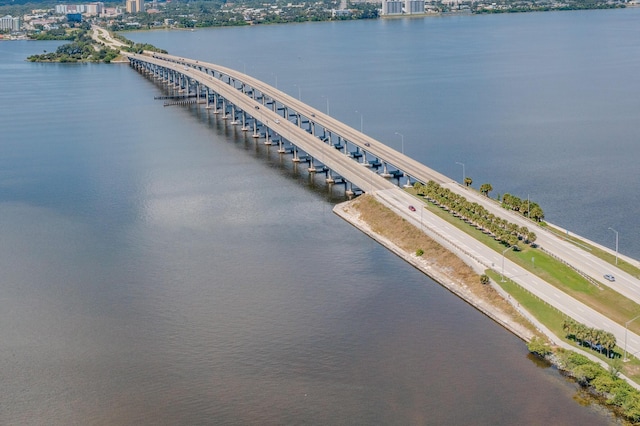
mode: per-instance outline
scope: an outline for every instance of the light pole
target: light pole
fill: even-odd
[[[465,164],[460,162],[457,162],[455,163],[462,166],[462,173],[463,177],[462,182],[463,186],[465,183],[465,179],[466,175],[465,170]]]
[[[322,95],[323,98],[326,98],[326,105],[327,115],[329,115],[329,100],[328,96]]]
[[[272,73],[270,74],[273,75],[275,78],[275,87],[277,90],[278,86],[278,79],[276,74]]]
[[[395,134],[400,136],[401,138],[401,151],[403,155],[404,153],[404,135],[398,132],[395,132]]]
[[[296,86],[298,88],[299,100],[301,100],[301,87],[299,85],[295,84],[293,85]]]
[[[505,282],[504,275],[504,265],[505,253],[513,247],[511,246],[507,247],[502,253],[502,274],[501,282]]]
[[[360,115],[360,119],[361,117],[360,124],[360,132],[363,133],[363,114],[360,112],[356,110],[355,113],[361,114]]]
[[[618,231],[610,227],[608,229],[613,231],[615,233],[616,237],[616,251],[615,264],[618,265]]]
[[[627,339],[628,325],[635,320],[639,318],[640,318],[640,315],[637,316],[625,323],[625,335],[624,348],[624,352],[623,361],[626,362],[627,360]]]
[[[246,63],[243,61],[238,61],[241,62],[243,65],[243,73],[246,74]]]

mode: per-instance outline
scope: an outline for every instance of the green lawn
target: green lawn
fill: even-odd
[[[586,351],[610,364],[612,360],[596,351],[589,350],[588,348],[580,348],[575,341],[565,338],[565,334],[562,328],[562,323],[567,316],[558,310],[521,287],[510,279],[507,279],[502,283],[500,274],[488,269],[485,273],[491,277],[491,279],[512,296],[521,306],[535,317],[539,322],[543,324],[561,340],[579,349]],[[634,381],[640,384],[640,360],[629,355],[629,360],[624,366],[624,373]],[[624,348],[616,345],[615,352],[622,355]]]
[[[540,250],[521,243],[519,251],[510,250],[505,253],[505,257],[514,262],[531,273],[538,276],[557,288],[622,325],[629,319],[640,314],[640,305],[607,287],[594,284],[563,263]],[[432,212],[499,253],[505,250],[505,245],[453,215],[420,197],[416,197],[428,211]],[[628,329],[640,335],[640,322],[630,324]],[[408,189],[409,192],[415,195],[415,191]]]

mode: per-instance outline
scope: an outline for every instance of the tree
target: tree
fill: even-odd
[[[485,274],[482,274],[480,277],[480,283],[484,285],[489,284],[490,280],[489,276]]]
[[[469,177],[465,177],[464,179],[464,183],[466,187],[469,187],[473,182],[471,178]]]
[[[488,197],[490,195],[488,195],[493,189],[491,185],[492,184],[487,183],[480,185],[480,192],[484,195]]]

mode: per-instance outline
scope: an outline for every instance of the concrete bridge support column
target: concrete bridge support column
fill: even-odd
[[[206,102],[206,109],[211,109],[210,100],[210,90],[209,88],[205,86]]]
[[[279,147],[278,152],[281,153],[285,153],[286,151],[283,146],[283,138],[281,137],[279,141]]]
[[[257,126],[257,119],[254,118],[253,123],[253,129],[254,131],[252,136],[254,137],[252,138],[258,138],[259,136]]]
[[[352,197],[354,194],[353,187],[351,182],[346,181],[345,184],[345,193],[348,197]]]
[[[362,164],[367,167],[369,167],[370,166],[367,161],[366,158],[366,151],[363,150],[362,153]]]
[[[232,119],[231,124],[238,124],[238,122],[236,118],[236,113],[235,104],[232,104],[231,109],[232,107]]]
[[[292,161],[296,163],[298,163],[301,161],[299,157],[298,156],[298,150],[297,146],[294,145],[293,148],[293,156]]]
[[[248,129],[246,125],[246,123],[247,115],[245,111],[242,111],[242,131],[247,131]]]
[[[385,161],[383,164],[383,171],[380,175],[383,177],[388,178],[392,176],[390,175],[392,174],[388,173],[387,164]]]
[[[218,105],[219,100],[219,96],[215,91],[213,94],[213,104],[214,114],[219,114]]]
[[[267,127],[265,127],[265,140],[264,144],[267,145],[272,145],[272,143],[269,138],[269,128]]]
[[[404,186],[406,188],[410,188],[412,187],[410,177],[411,176],[407,175],[407,180]]]
[[[317,171],[317,170],[314,164],[314,158],[310,156],[309,155],[310,162],[309,160],[309,165],[308,169],[307,169],[309,173],[316,173]]]
[[[333,184],[335,181],[332,176],[332,172],[331,169],[327,168],[326,177],[325,179],[326,183]]]
[[[223,116],[221,117],[225,120],[228,119],[227,109],[226,100],[227,99],[223,98],[222,103],[222,112]]]

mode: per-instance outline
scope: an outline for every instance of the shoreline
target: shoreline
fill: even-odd
[[[396,243],[374,231],[368,223],[360,218],[360,214],[353,205],[357,198],[336,205],[333,209],[334,213],[398,256],[448,290],[527,343],[536,335],[524,326],[518,323],[507,313],[498,307],[480,298],[471,291],[466,284],[455,279],[439,264],[417,256],[399,247]],[[491,286],[521,314],[524,314],[516,303],[505,296],[503,290],[491,282]],[[526,319],[534,324],[542,333],[546,335],[537,325],[529,315],[523,315]]]
[[[361,218],[361,213],[355,205],[362,198],[360,197],[334,205],[333,212],[338,216],[429,277],[449,291],[528,344],[536,336],[544,336],[553,347],[577,353],[600,365],[604,368],[610,368],[607,364],[594,355],[564,341],[536,319],[533,315],[519,305],[517,301],[491,279],[487,285],[513,310],[510,314],[496,304],[476,294],[470,289],[468,284],[452,276],[446,269],[451,269],[435,261],[428,260],[400,247],[396,242],[374,230],[368,222]],[[479,266],[474,259],[452,251],[424,233],[425,237],[439,245],[447,252],[459,259],[468,267],[477,272]],[[542,357],[554,367],[572,377],[570,372],[564,369],[555,356]],[[640,385],[621,372],[617,374],[633,388],[640,390]],[[530,328],[518,322],[516,316],[520,317],[529,323]],[[371,197],[376,203],[380,203],[374,193]]]

